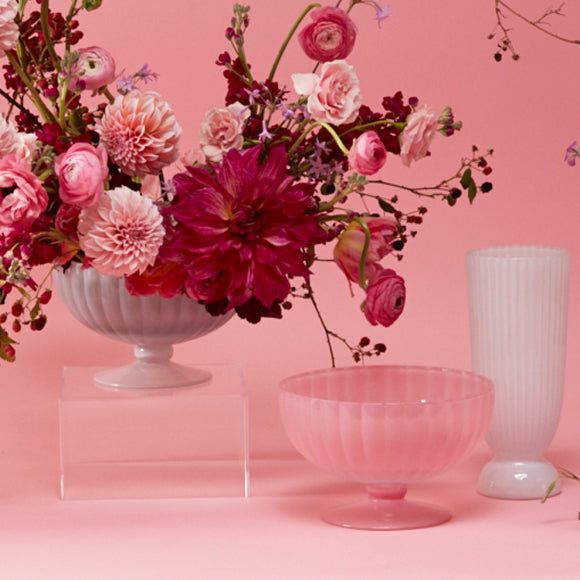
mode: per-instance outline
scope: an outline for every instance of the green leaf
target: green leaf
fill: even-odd
[[[88,11],[92,11],[97,9],[100,8],[101,4],[102,4],[102,0],[84,0],[83,3],[83,8]]]
[[[468,188],[470,184],[473,180],[472,176],[472,172],[470,168],[469,168],[467,169],[466,169],[461,178],[460,183],[463,188],[464,189],[468,189]]]
[[[476,183],[472,179],[468,186],[468,198],[470,203],[474,203],[473,202],[477,194],[477,187]]]
[[[33,307],[30,312],[30,317],[31,319],[35,319],[38,315],[40,312],[40,302],[38,301],[36,301]]]
[[[388,202],[382,198],[378,198],[378,203],[381,209],[386,212],[389,213],[394,213],[396,212],[396,208]]]

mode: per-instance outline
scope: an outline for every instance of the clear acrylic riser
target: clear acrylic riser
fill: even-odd
[[[209,382],[190,388],[115,391],[94,385],[93,376],[103,368],[87,367],[65,367],[59,400],[60,442],[60,491],[62,499],[119,499],[221,497],[249,497],[248,400],[239,366],[225,365],[199,366],[213,375]]]

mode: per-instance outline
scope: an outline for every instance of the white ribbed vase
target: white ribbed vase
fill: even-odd
[[[470,252],[467,257],[473,371],[491,378],[495,386],[495,408],[487,440],[495,455],[494,460],[487,464],[479,476],[478,491],[487,496],[508,499],[536,499],[543,496],[549,484],[557,478],[557,471],[543,456],[553,438],[559,421],[564,387],[568,290],[568,254],[564,249],[545,247],[508,246],[481,249]],[[557,485],[553,493],[560,493]]]
[[[172,388],[190,386],[207,381],[211,376],[209,372],[171,362],[174,344],[185,342],[205,335],[224,325],[232,316],[233,312],[220,316],[211,316],[202,305],[182,295],[167,299],[156,294],[149,296],[132,296],[126,291],[124,279],[102,275],[92,268],[82,269],[80,264],[75,263],[64,273],[58,269],[55,273],[55,287],[64,304],[81,323],[98,333],[110,338],[135,345],[135,362],[127,366],[101,371],[95,375],[95,383],[115,389],[136,388]]]

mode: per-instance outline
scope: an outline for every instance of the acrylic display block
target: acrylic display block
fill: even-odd
[[[115,391],[94,385],[93,376],[101,368],[85,367],[65,367],[59,402],[60,440],[60,490],[62,499],[99,499],[215,497],[247,497],[249,493],[248,432],[248,403],[240,369],[234,365],[201,366],[213,375],[209,382],[191,388]]]

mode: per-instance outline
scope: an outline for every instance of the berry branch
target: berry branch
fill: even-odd
[[[564,3],[560,4],[557,8],[547,8],[542,15],[535,19],[530,18],[514,9],[509,3],[504,0],[494,0],[495,4],[496,27],[493,32],[487,37],[491,40],[500,32],[500,39],[498,43],[498,49],[494,56],[496,61],[501,61],[503,52],[510,52],[513,60],[517,60],[521,57],[516,50],[510,35],[512,29],[507,27],[505,21],[507,17],[504,11],[508,12],[512,15],[545,34],[560,41],[571,44],[580,45],[580,40],[565,37],[549,29],[550,24],[550,19],[555,16],[564,16]]]

